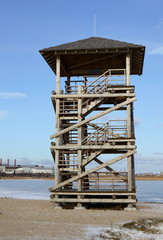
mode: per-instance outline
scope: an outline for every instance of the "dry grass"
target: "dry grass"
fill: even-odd
[[[160,218],[151,218],[149,219],[141,219],[137,221],[133,221],[122,225],[123,228],[133,229],[139,231],[141,231],[145,233],[151,234],[155,234],[159,233],[159,231],[158,227],[157,227],[159,223],[163,223],[163,217],[162,219]]]
[[[129,222],[124,224],[120,227],[111,226],[108,230],[104,231],[97,235],[92,237],[92,240],[105,240],[103,239],[110,240],[120,240],[124,239],[128,240],[131,239],[131,236],[137,239],[150,239],[154,240],[156,235],[160,234],[160,231],[158,225],[161,223],[163,223],[163,218],[151,218],[147,219],[142,219],[135,221]],[[142,232],[142,238],[140,233],[140,238],[136,236],[141,232]],[[150,236],[149,238],[147,237]]]

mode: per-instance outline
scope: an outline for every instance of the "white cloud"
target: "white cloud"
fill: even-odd
[[[0,120],[1,120],[5,119],[8,115],[8,112],[6,111],[0,111]]]
[[[24,93],[16,92],[0,92],[0,98],[2,99],[6,99],[21,98],[26,97],[28,96]]]
[[[149,52],[149,54],[156,54],[163,55],[163,46],[162,46],[158,48],[156,48],[154,49]]]

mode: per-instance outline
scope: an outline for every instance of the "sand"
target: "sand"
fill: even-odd
[[[64,240],[68,239],[75,240],[80,239],[87,240],[92,239],[91,236],[93,230],[100,228],[105,228],[111,225],[119,225],[123,223],[142,218],[163,217],[163,204],[148,204],[144,203],[138,204],[138,210],[134,211],[114,210],[103,210],[99,209],[95,210],[61,210],[55,209],[52,202],[45,200],[31,200],[9,199],[3,198],[5,199],[0,199],[0,240],[45,240],[43,239],[52,240]]]

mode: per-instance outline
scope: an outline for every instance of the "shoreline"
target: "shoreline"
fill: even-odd
[[[67,239],[76,240],[86,240],[92,239],[91,234],[97,233],[97,229],[106,229],[112,226],[120,226],[124,223],[138,220],[144,218],[148,219],[153,217],[157,218],[161,218],[163,215],[163,204],[143,203],[138,203],[136,211],[115,210],[109,209],[93,209],[83,210],[55,209],[53,203],[48,200],[25,200],[19,199],[1,198],[0,201],[0,240],[18,240],[22,239],[29,240],[69,240]]]
[[[38,180],[40,179],[43,180],[55,180],[55,178],[53,177],[46,177],[48,178],[44,177],[21,177],[15,176],[17,177],[0,177],[0,181],[1,179],[4,180],[17,180],[21,179],[19,180],[27,179],[25,180],[31,179],[36,180],[34,179]],[[161,175],[157,175],[159,176],[136,176],[136,181],[163,181],[163,176]]]

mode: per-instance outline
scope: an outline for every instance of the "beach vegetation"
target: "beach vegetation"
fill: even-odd
[[[147,219],[142,219],[135,221],[131,221],[133,222],[126,223],[121,226],[124,228],[133,229],[135,230],[145,232],[143,233],[155,234],[159,233],[158,225],[159,223],[163,223],[163,218],[151,218]]]
[[[126,223],[121,226],[113,226],[107,228],[109,229],[100,232],[100,233],[95,236],[92,237],[92,240],[128,240],[132,239],[139,240],[154,240],[158,239],[157,236],[163,236],[161,231],[159,227],[159,225],[163,223],[163,218],[150,218],[148,219],[141,219],[139,220]]]

